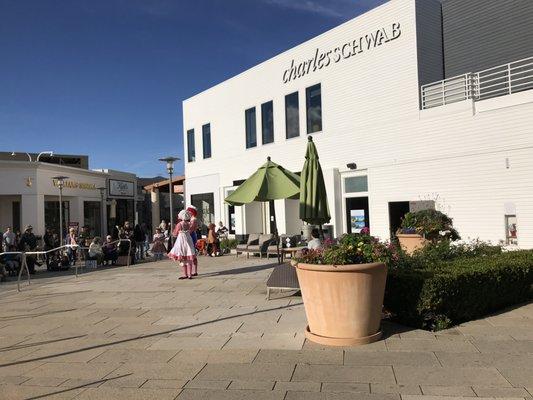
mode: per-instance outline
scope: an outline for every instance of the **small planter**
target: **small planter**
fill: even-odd
[[[403,250],[409,255],[413,254],[417,250],[423,248],[428,242],[424,237],[418,234],[402,234],[400,233],[396,235]]]
[[[371,343],[380,339],[382,334],[380,328],[382,307],[387,273],[387,269],[384,263],[373,263],[336,266],[298,263],[296,267],[308,322],[306,333],[307,339],[320,344],[335,346],[353,346]]]

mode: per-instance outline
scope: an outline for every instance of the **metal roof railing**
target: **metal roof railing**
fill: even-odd
[[[468,73],[421,86],[421,97],[422,109],[428,109],[466,100],[471,99],[478,101],[520,92],[523,91],[533,89],[533,56],[510,63],[494,67],[474,73]]]

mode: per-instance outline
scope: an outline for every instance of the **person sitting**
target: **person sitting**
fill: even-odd
[[[219,221],[219,223],[218,228],[216,232],[221,239],[223,238],[227,238],[228,233],[229,231],[227,227],[226,228],[222,221]]]
[[[215,231],[215,224],[211,223],[208,225],[207,244],[207,253],[212,257],[219,255],[219,241],[217,233]]]
[[[102,247],[102,249],[104,257],[104,262],[111,263],[111,266],[115,264],[118,258],[118,253],[116,243],[113,243],[113,239],[111,235],[107,235],[106,239]]]
[[[88,252],[88,256],[90,260],[95,260],[97,261],[97,265],[101,265],[103,264],[104,256],[103,250],[101,244],[101,240],[99,237],[95,237],[92,241],[89,246]]]
[[[315,228],[314,228],[311,233],[312,239],[308,242],[307,247],[308,249],[313,250],[321,250],[322,248],[322,243],[319,237],[320,237],[319,230]]]

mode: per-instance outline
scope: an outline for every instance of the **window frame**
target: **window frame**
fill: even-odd
[[[246,149],[250,149],[255,148],[258,146],[257,139],[257,113],[256,106],[253,106],[246,109],[245,110],[245,143]],[[254,120],[252,125],[251,123],[251,127],[253,127],[255,139],[255,144],[253,145],[249,145],[248,142],[248,112],[250,111],[253,110],[254,114]]]
[[[323,131],[323,127],[322,98],[322,87],[321,82],[314,84],[305,88],[305,101],[306,123],[306,131],[307,135],[319,133]],[[311,125],[309,109],[310,98],[309,93],[313,88],[318,86],[320,87],[320,129],[311,132],[310,129]]]
[[[296,138],[300,137],[301,130],[300,127],[300,103],[299,98],[300,100],[300,94],[299,90],[296,90],[296,91],[289,93],[284,96],[284,101],[285,123],[285,139],[287,140]],[[297,105],[297,113],[296,117],[297,129],[297,135],[288,137],[289,128],[288,130],[287,105],[287,98],[290,96],[294,96],[292,95],[296,95]]]
[[[274,143],[275,139],[274,134],[274,103],[272,99],[261,104],[261,133],[262,145],[265,145]],[[266,126],[264,107],[270,104],[271,106],[271,111],[272,115],[271,122],[271,141],[266,142],[265,139],[265,124]]]
[[[196,129],[192,128],[186,131],[187,139],[187,157],[188,163],[191,163],[196,161],[195,142],[195,130]],[[191,155],[191,149],[192,151],[192,158]],[[191,148],[191,144],[192,142],[192,146]],[[191,139],[192,136],[192,141]]]
[[[202,141],[203,159],[208,159],[212,157],[212,151],[211,130],[211,123],[207,123],[203,125],[202,126]],[[205,128],[208,127],[208,135],[209,143],[208,150],[209,148],[209,153],[210,154],[206,155],[206,135]]]

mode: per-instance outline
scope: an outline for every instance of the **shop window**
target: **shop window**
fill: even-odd
[[[195,142],[194,129],[191,129],[187,131],[187,142],[188,158],[188,162],[194,162],[195,160]]]
[[[262,132],[262,144],[266,144],[274,142],[274,137],[273,114],[273,100],[268,102],[261,105],[261,110]]]
[[[205,124],[207,125],[203,125],[202,129],[203,149],[203,157],[204,159],[212,157],[211,156],[211,135],[210,124]]]
[[[246,140],[246,148],[252,148],[257,146],[256,122],[256,111],[255,107],[245,110],[245,118]]]
[[[516,215],[505,215],[506,237],[506,244],[511,245],[516,245],[518,244],[517,221]]]
[[[367,192],[368,190],[368,182],[366,174],[365,176],[361,176],[351,177],[345,178],[345,192],[348,193]]]
[[[191,203],[197,208],[198,214],[197,218],[202,222],[201,226],[202,230],[202,235],[207,235],[207,226],[211,223],[215,223],[214,208],[214,193],[203,193],[201,194],[197,194],[191,195]]]
[[[59,216],[59,201],[45,201],[44,205],[45,227],[52,229],[55,233],[59,232],[59,223],[60,225]],[[62,218],[63,225],[62,230],[62,235],[66,235],[67,227],[70,222],[70,218],[69,201],[62,201],[63,220]]]
[[[317,84],[306,89],[306,102],[307,124],[307,133],[309,134],[322,131],[322,122],[321,99],[321,85]]]
[[[98,201],[84,201],[84,226],[88,226],[90,236],[92,237],[101,235],[101,203]]]
[[[287,139],[300,136],[299,117],[299,101],[298,92],[293,93],[285,96],[285,107],[286,129],[286,137]]]

